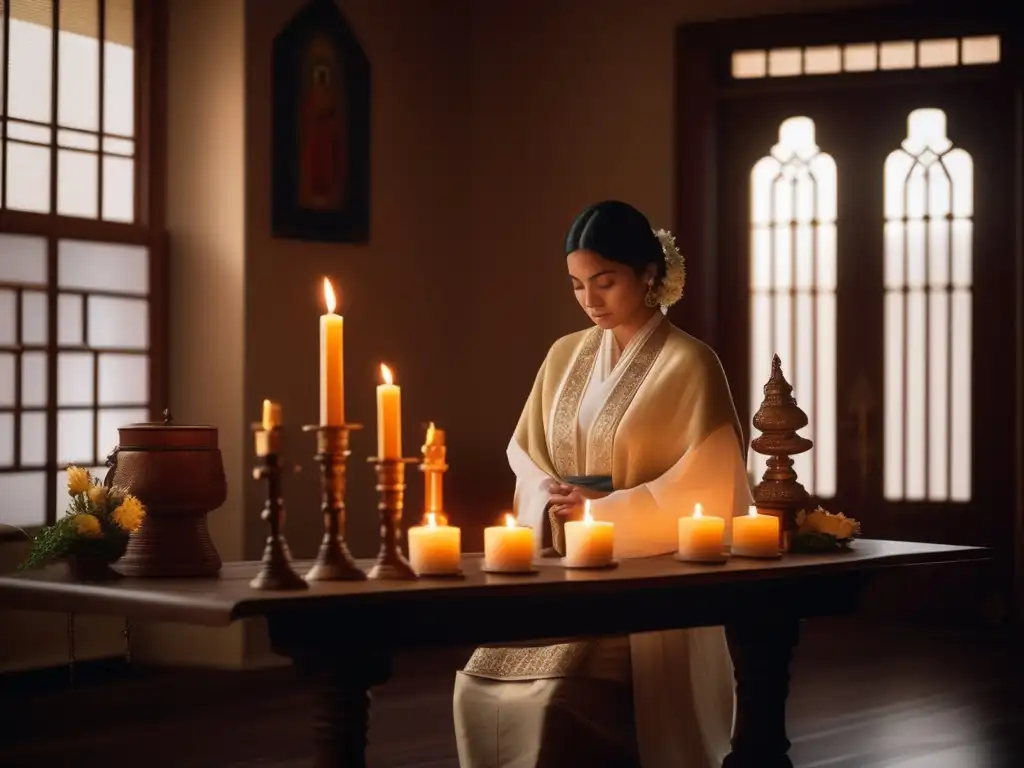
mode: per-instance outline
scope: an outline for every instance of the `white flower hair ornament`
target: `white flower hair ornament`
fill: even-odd
[[[654,289],[654,298],[657,304],[661,307],[663,312],[676,303],[683,295],[686,278],[685,260],[676,245],[675,238],[670,231],[662,229],[653,231],[661,246],[665,261],[665,274]]]

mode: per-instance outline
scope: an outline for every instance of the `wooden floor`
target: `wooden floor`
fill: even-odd
[[[808,623],[795,667],[790,713],[793,762],[800,768],[1009,768],[1024,765],[1024,699],[1021,648],[1008,638],[977,632],[938,632],[833,621]],[[292,768],[309,765],[305,695],[295,685],[287,668],[247,673],[159,673],[136,671],[127,681],[82,681],[74,688],[0,681],[0,767],[101,766],[108,768]],[[396,680],[375,694],[370,754],[372,768],[456,768],[450,701],[453,672],[465,653],[408,656],[398,661]]]

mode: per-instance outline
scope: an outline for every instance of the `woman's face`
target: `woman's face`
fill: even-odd
[[[638,274],[629,266],[606,259],[592,251],[578,250],[567,255],[567,266],[576,299],[587,314],[597,326],[603,329],[612,329],[622,324],[636,321],[651,310],[646,307],[645,298],[648,288],[648,280],[654,273],[653,267],[649,270],[650,274]]]

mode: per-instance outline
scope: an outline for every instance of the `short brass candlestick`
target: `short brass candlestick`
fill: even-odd
[[[303,427],[303,431],[317,433],[317,452],[315,457],[321,469],[322,511],[324,518],[325,532],[316,561],[304,578],[308,581],[352,581],[365,579],[366,575],[356,564],[347,547],[344,536],[346,521],[345,495],[346,489],[346,461],[350,454],[349,447],[349,433],[362,428],[359,424],[340,425],[308,425]]]
[[[425,443],[421,448],[423,458],[419,468],[424,475],[424,517],[429,513],[434,513],[438,524],[443,525],[447,524],[447,516],[444,511],[443,492],[443,477],[448,467],[446,459],[445,432],[439,429],[431,422],[427,428]]]
[[[779,356],[775,355],[772,362],[771,376],[763,389],[765,397],[753,419],[753,424],[762,434],[751,441],[751,448],[757,453],[768,456],[767,469],[761,481],[753,490],[754,502],[760,510],[780,517],[780,549],[788,551],[790,537],[796,530],[796,514],[809,504],[809,495],[797,478],[792,457],[810,450],[814,446],[812,441],[799,435],[797,431],[808,425],[808,417],[799,407],[792,394],[793,388],[785,378]]]
[[[283,532],[285,513],[282,491],[282,475],[286,468],[281,460],[283,438],[282,429],[277,425],[266,431],[262,423],[253,425],[256,442],[256,452],[261,463],[253,469],[254,480],[267,480],[267,497],[261,518],[270,525],[259,573],[249,584],[255,590],[300,590],[308,587],[307,582],[292,569],[290,553]]]
[[[405,480],[405,465],[418,462],[416,458],[386,458],[374,457],[367,460],[374,463],[378,481],[376,487],[379,494],[378,511],[380,519],[380,548],[376,562],[368,576],[371,580],[409,580],[418,578],[401,549],[401,525],[404,506]]]

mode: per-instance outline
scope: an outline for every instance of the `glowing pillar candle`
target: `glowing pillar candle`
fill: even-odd
[[[382,363],[380,367],[382,383],[377,386],[376,395],[377,399],[378,457],[385,459],[401,459],[402,451],[401,424],[401,388],[393,383],[393,375],[388,366]]]
[[[410,527],[408,531],[409,563],[418,575],[451,575],[461,573],[461,533],[459,528],[448,525],[438,525],[435,514],[428,512],[424,525]]]
[[[759,514],[755,506],[750,506],[748,515],[735,517],[733,521],[733,540],[731,551],[733,555],[749,557],[773,558],[779,556],[779,538],[780,534],[779,519],[772,515],[765,515]]]
[[[682,517],[678,519],[678,545],[680,558],[697,561],[706,560],[722,560],[724,551],[724,540],[725,520],[719,517],[704,516],[701,504],[697,503],[692,516]]]
[[[343,317],[334,313],[338,303],[333,288],[328,278],[324,278],[323,284],[324,296],[327,313],[320,317],[320,425],[325,426],[339,426],[344,424],[344,376],[343,353]]]
[[[485,570],[518,573],[528,572],[533,569],[534,537],[532,528],[517,525],[515,518],[510,514],[505,514],[505,525],[486,527],[484,533],[484,549],[485,553],[484,566]]]
[[[583,520],[566,522],[564,529],[566,550],[564,560],[565,565],[571,567],[601,567],[610,565],[613,561],[614,523],[594,521],[590,511],[590,500],[585,500]]]

